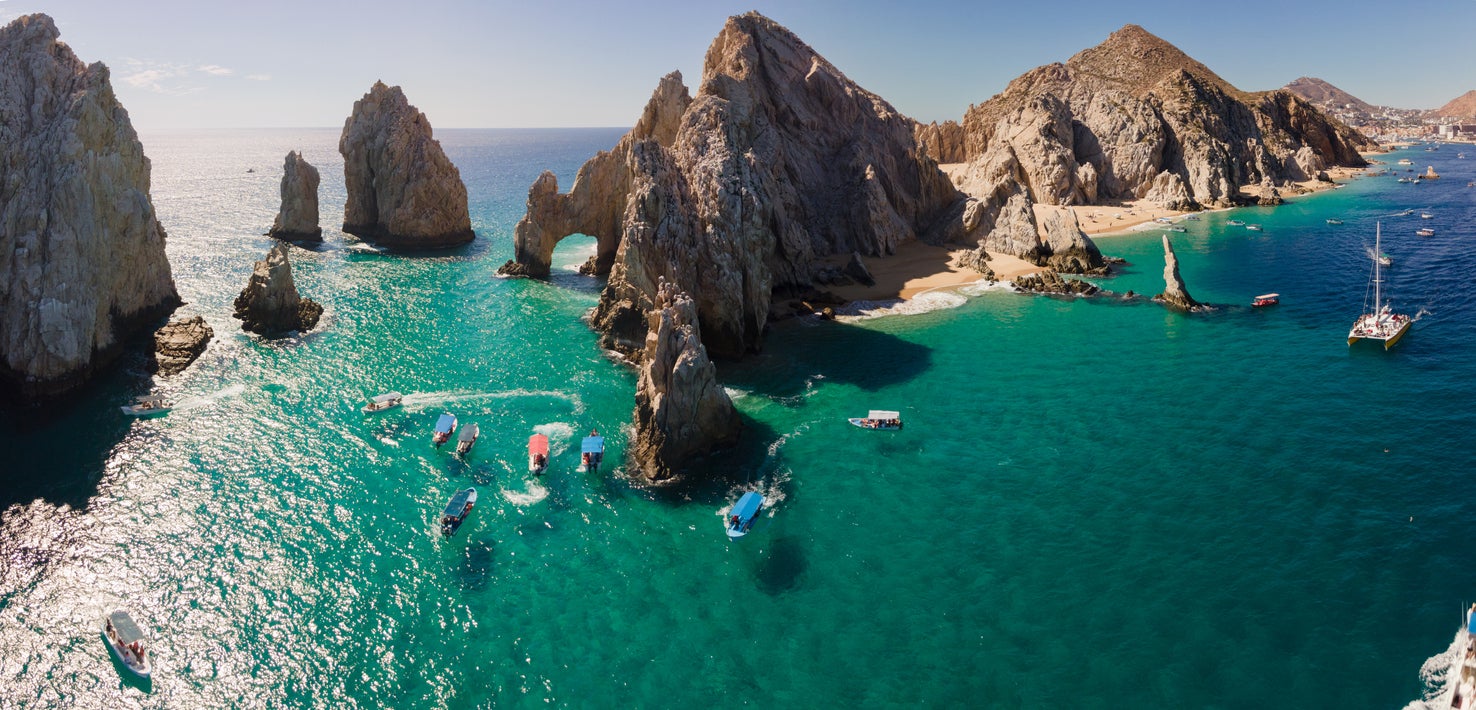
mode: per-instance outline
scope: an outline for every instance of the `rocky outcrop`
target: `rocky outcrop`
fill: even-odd
[[[289,248],[286,243],[278,243],[272,247],[265,259],[255,262],[252,274],[246,286],[234,301],[235,317],[242,320],[242,329],[258,334],[279,335],[294,331],[306,332],[316,325],[323,311],[322,306],[310,299],[301,298],[295,286],[288,256]]]
[[[1100,288],[1088,282],[1078,279],[1063,278],[1057,271],[1046,269],[1036,273],[1024,275],[1016,278],[1013,283],[1019,291],[1052,295],[1067,295],[1090,296],[1096,295],[1101,292]]]
[[[125,343],[151,330],[180,303],[164,248],[166,237],[150,199],[150,165],[126,112],[112,91],[108,68],[99,62],[86,66],[60,38],[52,18],[38,14],[19,17],[0,30],[0,382],[27,400],[39,400],[75,389],[118,355]]]
[[[697,307],[693,298],[663,280],[658,285],[645,341],[636,394],[635,426],[629,449],[634,466],[652,483],[669,483],[678,478],[684,464],[693,458],[736,442],[741,430],[741,423],[729,397],[717,381],[715,368],[700,340]]]
[[[446,157],[425,115],[410,104],[400,88],[378,82],[356,103],[343,128],[339,148],[345,162],[346,199],[343,230],[382,246],[408,250],[447,248],[471,242],[475,237],[470,225],[467,192],[456,166]]]
[[[853,251],[843,270],[845,275],[866,286],[874,286],[876,283],[875,279],[868,270],[860,254]]]
[[[1204,307],[1189,295],[1179,272],[1178,261],[1168,236],[1164,234],[1162,238],[1165,255],[1164,277],[1166,284],[1165,291],[1155,296],[1153,300],[1161,303],[1173,309],[1188,312],[1199,311]]]
[[[280,185],[281,205],[268,236],[289,241],[321,241],[322,231],[319,222],[318,193],[320,178],[318,170],[304,160],[300,152],[288,152],[284,162],[284,174]]]
[[[148,366],[149,370],[165,376],[176,374],[184,370],[204,352],[214,333],[203,317],[197,315],[190,318],[172,321],[154,332],[154,347]]]
[[[945,121],[941,123],[915,124],[914,130],[916,142],[923,153],[940,164],[959,163],[966,161],[967,155],[964,143],[965,134],[961,125],[954,121]]]

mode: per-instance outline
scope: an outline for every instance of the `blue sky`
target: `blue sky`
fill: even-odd
[[[205,0],[0,0],[0,23],[31,11],[51,14],[66,41],[84,61],[104,61],[112,70],[114,87],[139,130],[203,127],[340,126],[354,102],[377,78],[396,85],[439,127],[631,126],[661,75],[678,68],[695,92],[704,52],[728,16],[756,9],[788,27],[858,83],[919,120],[958,119],[969,104],[984,101],[1025,70],[1065,58],[1100,41],[1125,23],[1135,23],[1170,41],[1243,90],[1271,89],[1302,75],[1320,77],[1372,103],[1415,108],[1436,107],[1476,86],[1476,0],[1409,1],[1400,3],[1244,0],[1230,3],[1139,2],[877,2],[870,0],[731,3],[700,0],[638,3],[414,0],[212,2]]]

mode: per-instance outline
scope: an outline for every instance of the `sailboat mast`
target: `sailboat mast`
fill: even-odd
[[[1374,283],[1375,289],[1375,306],[1373,311],[1376,317],[1380,313],[1382,304],[1381,295],[1381,273],[1379,260],[1380,250],[1381,223],[1376,222],[1376,242],[1373,259],[1374,259],[1375,271]]]

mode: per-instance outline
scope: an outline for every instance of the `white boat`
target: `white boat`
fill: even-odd
[[[112,654],[132,673],[142,679],[149,679],[151,675],[151,665],[148,658],[148,645],[146,637],[131,617],[126,611],[117,610],[104,617],[102,631],[104,637]]]
[[[1334,218],[1326,219],[1326,224],[1331,225],[1342,225],[1344,220]]]
[[[530,436],[528,444],[529,464],[529,471],[534,475],[541,475],[546,470],[548,463],[549,445],[548,436],[541,434],[535,434]]]
[[[1436,232],[1431,228],[1421,228],[1416,231],[1417,236],[1433,236]]]
[[[1187,228],[1176,226],[1167,228],[1170,232],[1183,233],[1187,232]]]
[[[444,537],[452,537],[464,522],[474,507],[477,500],[477,491],[472,487],[458,491],[452,498],[443,512],[441,520],[441,531]]]
[[[883,410],[870,410],[866,418],[853,418],[847,419],[851,424],[861,428],[881,430],[899,430],[903,427],[899,412]]]
[[[457,426],[457,420],[455,416],[449,413],[444,413],[439,418],[434,430],[432,440],[435,446],[439,447],[447,442],[451,437]]]
[[[731,510],[726,522],[726,534],[731,540],[743,537],[750,531],[761,510],[764,499],[762,495],[754,491],[749,491],[743,495]]]
[[[465,454],[473,447],[479,435],[479,426],[475,423],[469,423],[461,428],[456,449],[456,454]]]
[[[1279,294],[1275,293],[1269,293],[1256,296],[1253,300],[1252,306],[1257,308],[1273,306],[1279,303]]]
[[[1400,165],[1413,165],[1413,160],[1406,158],[1399,160],[1397,164]]]
[[[372,413],[385,411],[402,405],[403,401],[403,394],[396,392],[390,392],[376,396],[371,399],[369,404],[362,408],[363,413]]]
[[[1226,224],[1230,226],[1244,226],[1245,222],[1241,220],[1236,219],[1228,220]]]
[[[1471,707],[1473,698],[1476,698],[1476,628],[1472,628],[1476,620],[1476,604],[1466,611],[1460,632],[1461,648],[1446,675],[1447,686],[1453,688],[1448,706],[1453,710],[1462,710]]]
[[[1376,255],[1380,253],[1380,225],[1376,224],[1376,241],[1373,251],[1372,289],[1373,293],[1372,310],[1365,301],[1365,313],[1356,320],[1349,332],[1348,341],[1349,346],[1363,340],[1382,342],[1385,351],[1394,346],[1406,333],[1412,321],[1409,315],[1393,313],[1391,305],[1383,301],[1381,267]]]
[[[162,396],[140,396],[135,398],[133,404],[120,407],[121,411],[128,415],[142,417],[166,414],[172,410]]]
[[[1434,214],[1427,212],[1421,212],[1420,216],[1422,220],[1423,219],[1433,219]]]
[[[1172,224],[1172,220],[1165,217],[1157,218],[1156,217],[1155,221],[1160,223],[1167,224]]]
[[[597,471],[602,462],[604,451],[604,439],[599,435],[597,430],[591,430],[590,435],[584,438],[581,444],[581,463],[586,471]]]
[[[1408,216],[1413,214],[1413,209],[1407,209],[1397,213],[1393,216]]]
[[[1256,231],[1263,231],[1262,225],[1258,224],[1250,224],[1245,226],[1247,230]]]

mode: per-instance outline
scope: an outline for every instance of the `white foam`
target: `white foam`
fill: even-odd
[[[540,502],[548,496],[550,490],[534,481],[530,481],[527,491],[517,491],[506,489],[502,490],[502,495],[508,502],[521,507],[525,507]]]
[[[848,322],[897,315],[915,315],[959,307],[967,303],[968,297],[955,291],[934,291],[921,294],[909,300],[894,299],[879,301],[869,301],[863,300],[853,301],[837,308],[837,320]]]
[[[209,394],[183,401],[174,407],[174,411],[188,411],[209,405],[221,399],[241,394],[245,391],[245,387],[242,383],[228,386]]]
[[[556,456],[567,449],[574,436],[574,425],[563,422],[551,422],[534,426],[532,431],[547,436],[550,441],[550,456]]]
[[[570,403],[575,413],[582,413],[584,406],[582,400],[578,394],[554,391],[515,389],[495,392],[442,391],[406,394],[402,400],[404,408],[409,411],[420,411],[432,406],[523,397],[561,399]]]
[[[1007,293],[1013,293],[1019,291],[1011,281],[981,281],[960,288],[959,292],[967,296],[974,297],[996,292]]]
[[[1425,687],[1423,698],[1411,701],[1403,708],[1406,710],[1430,710],[1449,707],[1451,698],[1456,686],[1450,682],[1450,672],[1462,651],[1463,635],[1458,632],[1446,650],[1427,659],[1421,666],[1420,677]]]

